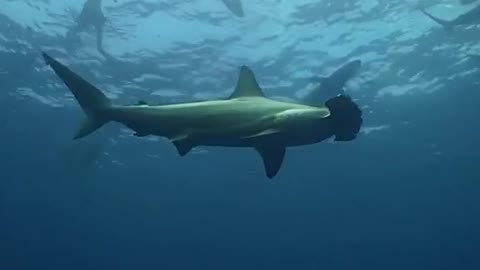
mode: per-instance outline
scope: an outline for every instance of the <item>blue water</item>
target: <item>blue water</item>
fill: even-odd
[[[103,8],[109,22],[106,27],[105,48],[118,62],[108,62],[96,51],[93,33],[86,33],[74,53],[66,51],[62,36],[73,23],[71,12],[78,15],[83,1],[41,1],[12,0],[1,2],[0,14],[0,269],[406,269],[480,269],[480,172],[479,81],[480,61],[464,54],[479,54],[478,28],[472,27],[447,34],[441,28],[422,16],[409,1],[312,1],[244,0],[245,18],[234,17],[219,1],[192,0],[176,3],[152,1],[104,1]],[[309,77],[329,73],[342,64],[356,57],[364,62],[361,71],[347,86],[347,91],[363,108],[365,125],[358,139],[347,143],[324,142],[316,145],[289,149],[279,175],[272,180],[266,179],[260,157],[252,149],[198,148],[182,159],[168,141],[136,137],[120,125],[110,124],[82,141],[71,141],[83,115],[66,88],[41,59],[41,50],[47,51],[106,92],[115,102],[130,104],[139,100],[163,103],[224,96],[230,93],[236,81],[239,65],[250,65],[268,96],[298,98],[308,88]],[[471,8],[451,1],[430,1],[426,5],[432,13],[451,17]]]

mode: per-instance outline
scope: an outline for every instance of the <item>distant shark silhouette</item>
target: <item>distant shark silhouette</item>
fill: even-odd
[[[227,8],[235,15],[239,17],[244,17],[244,13],[243,6],[241,0],[222,0],[222,1]]]
[[[453,30],[454,27],[461,26],[466,26],[470,25],[479,24],[480,22],[480,5],[478,5],[478,6],[465,13],[460,15],[454,19],[452,20],[445,20],[432,15],[426,11],[422,9],[422,13],[437,23],[444,27],[444,29],[449,30]]]
[[[104,27],[107,21],[107,19],[104,14],[101,7],[102,0],[86,0],[81,11],[80,15],[76,18],[75,22],[75,26],[68,31],[66,35],[66,39],[70,42],[78,42],[75,37],[79,32],[82,32],[94,27],[96,34],[96,45],[97,49],[102,55],[108,59],[111,59],[111,56],[104,51],[103,46]],[[113,2],[117,3],[117,0],[113,0]]]
[[[74,138],[78,139],[87,136],[110,121],[121,123],[133,130],[135,135],[140,137],[154,135],[168,138],[175,146],[180,156],[184,156],[197,146],[245,147],[256,149],[262,158],[267,178],[276,176],[283,162],[287,147],[315,144],[332,137],[337,141],[350,141],[357,137],[363,122],[361,109],[347,96],[341,95],[328,100],[325,105],[316,107],[272,100],[265,97],[250,68],[242,65],[236,87],[230,99],[155,106],[143,105],[126,106],[114,105],[101,91],[59,62],[43,52],[46,62],[62,80],[77,100],[87,117],[85,121]]]
[[[353,76],[357,74],[362,64],[361,60],[353,60],[342,66],[333,72],[330,76],[326,77],[316,77],[312,79],[320,85],[316,87],[300,100],[301,103],[307,105],[316,106],[319,104],[323,104],[329,99],[334,97],[345,93],[344,88],[346,84]]]

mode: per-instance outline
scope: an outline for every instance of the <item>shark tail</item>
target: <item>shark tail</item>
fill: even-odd
[[[73,139],[80,139],[92,133],[110,121],[109,113],[111,106],[110,100],[97,88],[88,82],[59,62],[45,53],[42,53],[44,60],[54,71],[69,89],[71,93],[72,93],[86,115],[86,119],[81,126]]]
[[[345,95],[339,95],[335,97],[330,99],[326,103],[327,108],[330,110],[334,134],[335,136],[335,141],[350,141],[355,139],[360,130],[361,126],[363,122],[362,116],[362,112],[357,104],[353,102],[349,96]]]
[[[426,11],[425,10],[421,10],[423,14],[430,18],[430,19],[444,27],[444,29],[449,31],[453,29],[454,26],[451,21],[446,20],[438,18],[439,17],[434,16]]]

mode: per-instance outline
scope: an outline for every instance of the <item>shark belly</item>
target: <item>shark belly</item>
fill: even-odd
[[[315,144],[325,140],[333,136],[333,131],[330,123],[330,119],[326,119],[319,122],[317,121],[310,124],[304,124],[302,128],[298,126],[286,127],[277,130],[275,127],[264,129],[265,133],[260,132],[258,136],[249,136],[241,137],[235,136],[213,137],[211,136],[199,137],[199,145],[210,146],[244,147],[256,147],[262,145],[280,145],[286,147],[291,147],[309,145]],[[267,131],[273,131],[270,133]]]

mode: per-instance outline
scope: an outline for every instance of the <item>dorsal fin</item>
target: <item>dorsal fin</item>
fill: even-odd
[[[237,84],[235,90],[229,98],[250,97],[264,97],[264,94],[257,82],[255,76],[253,72],[250,68],[246,66],[242,66],[240,72]]]

